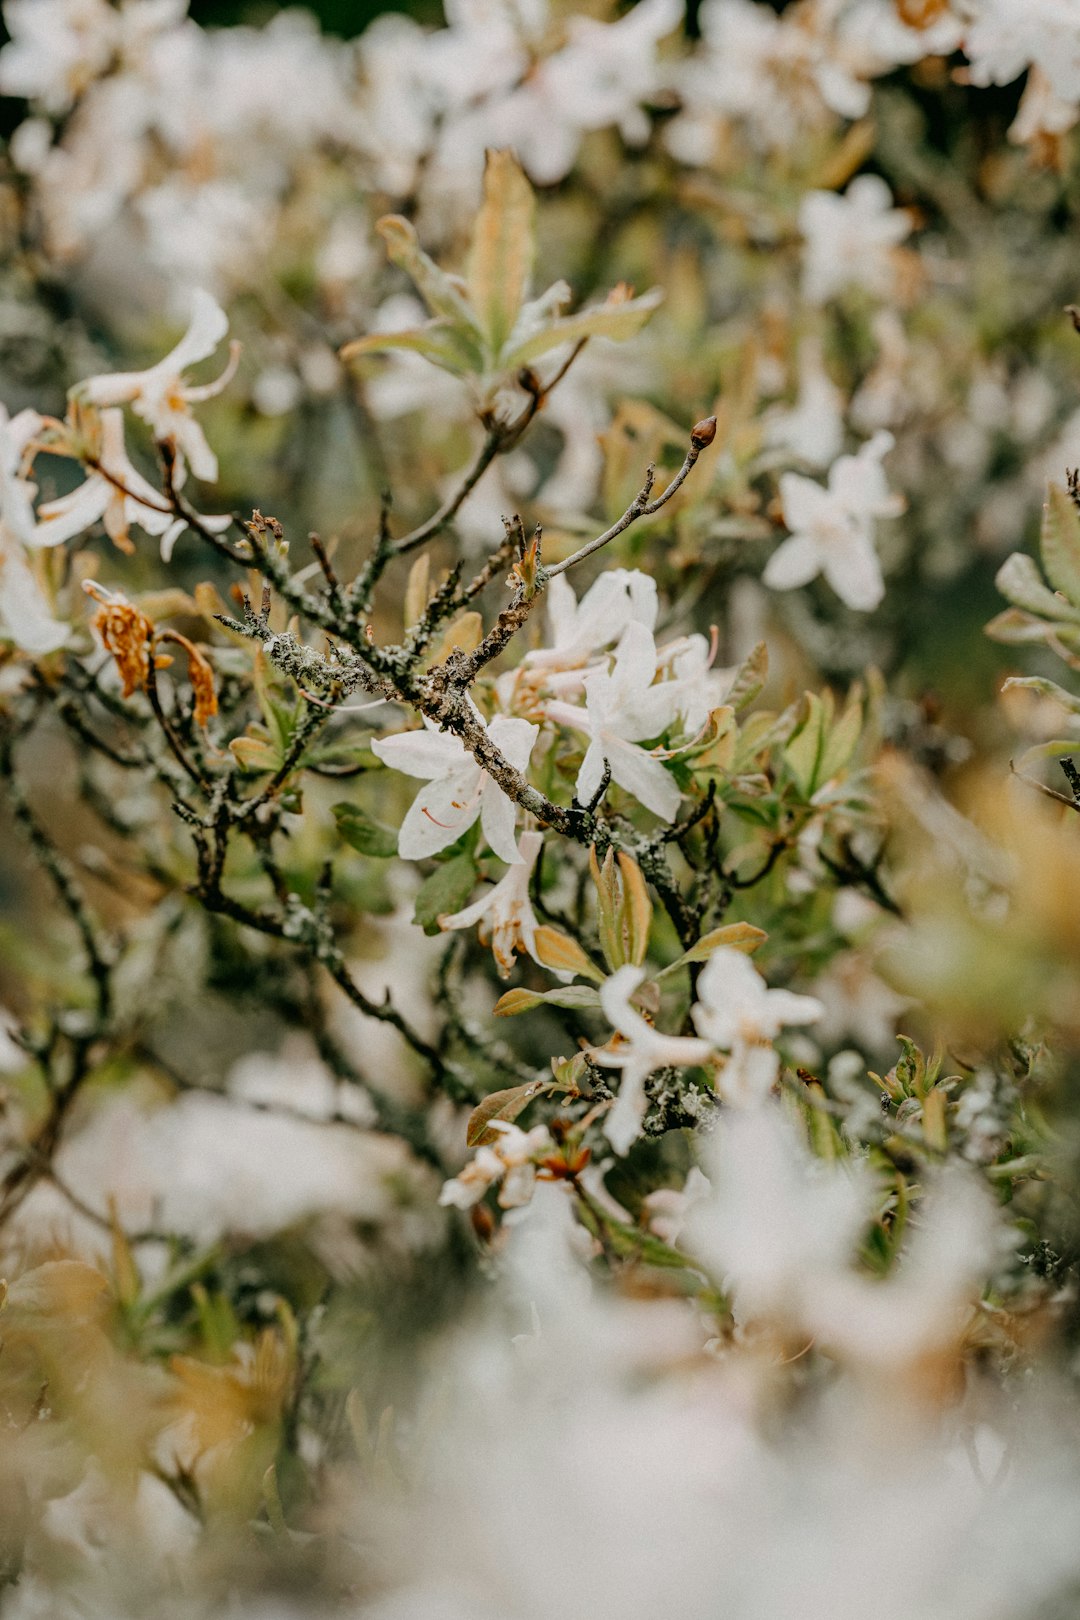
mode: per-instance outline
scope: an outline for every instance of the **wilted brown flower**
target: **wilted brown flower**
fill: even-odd
[[[154,633],[152,621],[121,593],[108,591],[91,580],[83,582],[83,590],[101,605],[91,621],[92,627],[114,659],[121,678],[123,696],[128,697],[146,685]]]

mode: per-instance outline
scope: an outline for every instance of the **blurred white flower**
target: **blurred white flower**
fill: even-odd
[[[892,207],[892,193],[881,176],[866,174],[853,179],[842,196],[826,191],[809,191],[800,204],[798,222],[804,241],[803,292],[810,304],[823,304],[856,286],[879,298],[887,298],[895,291],[896,277],[893,251],[910,233],[913,224],[908,212]]]
[[[53,116],[65,114],[94,78],[108,68],[120,43],[123,14],[106,0],[8,0],[2,11],[10,39],[0,53],[0,94],[28,99]]]
[[[800,474],[787,473],[780,478],[780,494],[786,521],[792,533],[771,556],[762,575],[765,585],[782,590],[801,586],[821,573],[842,601],[856,611],[870,611],[881,602],[885,587],[872,538],[875,518],[896,516],[905,509],[902,496],[889,492],[881,462],[894,443],[892,435],[883,430],[862,446],[856,456],[843,456],[831,467],[827,489]]]
[[[837,1268],[821,1275],[805,1302],[805,1325],[830,1352],[889,1385],[894,1395],[906,1393],[935,1405],[947,1390],[950,1354],[954,1354],[993,1265],[1000,1257],[1005,1241],[994,1199],[974,1174],[953,1165],[933,1183],[894,1272],[884,1281]]]
[[[770,413],[764,421],[764,442],[766,446],[783,449],[811,467],[824,468],[831,465],[842,449],[844,432],[844,398],[826,370],[820,342],[806,339],[799,348],[799,378],[798,395],[794,406]]]
[[[628,964],[612,975],[600,989],[600,999],[605,1016],[622,1039],[612,1047],[594,1049],[593,1058],[599,1064],[622,1071],[615,1106],[605,1115],[603,1128],[616,1153],[624,1156],[640,1134],[647,1103],[645,1080],[657,1069],[701,1064],[709,1058],[711,1048],[706,1040],[664,1034],[654,1029],[631,1004],[633,994],[646,977],[643,970]]]
[[[32,504],[37,487],[22,475],[25,454],[43,424],[35,411],[24,410],[11,419],[0,404],[0,639],[13,641],[22,650],[37,656],[51,652],[68,641],[69,627],[55,618],[26,554],[26,548],[37,548],[41,543]]]
[[[212,354],[228,331],[228,319],[214,299],[200,288],[193,295],[191,321],[187,331],[173,350],[154,366],[143,372],[106,374],[90,378],[76,387],[76,396],[97,407],[130,404],[136,414],[149,425],[157,441],[173,445],[181,470],[187,462],[198,479],[211,482],[217,479],[219,464],[189,406],[219,395],[234,375],[239,356],[238,345],[233,344],[226,369],[212,383],[193,385],[185,382],[184,371]]]
[[[713,1269],[731,1291],[739,1322],[767,1319],[796,1332],[806,1331],[806,1313],[825,1279],[847,1274],[858,1237],[869,1219],[872,1187],[864,1170],[848,1161],[826,1163],[812,1156],[797,1128],[779,1106],[725,1115],[706,1154],[706,1167],[712,1187],[712,1198],[695,1203],[685,1228],[685,1246]]]
[[[779,1070],[779,1059],[771,1045],[785,1026],[814,1023],[825,1010],[817,999],[770,987],[747,955],[726,945],[713,952],[698,979],[698,1000],[692,1010],[693,1022],[700,1036],[716,1050],[730,1054],[717,1084],[724,1101],[745,1106],[760,1102],[770,1092]]]
[[[1048,81],[1052,94],[1061,101],[1075,103],[1080,99],[1080,28],[1075,5],[1069,0],[1026,0],[1019,6],[1012,0],[958,0],[957,8],[967,19],[962,46],[969,60],[972,81],[980,86],[1008,84],[1031,66],[1038,68]]]
[[[663,820],[673,820],[682,796],[679,787],[660,761],[639,743],[660,734],[673,717],[672,702],[661,687],[652,687],[658,663],[652,632],[639,620],[632,620],[622,635],[611,672],[600,668],[585,678],[585,709],[557,700],[544,705],[545,718],[569,726],[587,734],[590,740],[577,777],[576,794],[582,805],[592,802],[601,787],[607,765],[614,781]]]
[[[431,856],[455,842],[479,819],[485,837],[494,854],[512,866],[521,861],[514,833],[517,808],[488,773],[482,770],[457,737],[441,730],[425,716],[423,730],[399,733],[372,742],[372,751],[390,767],[426,781],[406,815],[399,833],[398,850],[403,859],[416,860]],[[540,727],[518,717],[496,716],[487,728],[491,741],[517,770],[525,771]]]

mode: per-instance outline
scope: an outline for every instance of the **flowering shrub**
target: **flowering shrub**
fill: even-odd
[[[333,1615],[408,1620],[863,1617],[975,1620],[1071,1614],[1080,1579],[1075,1438],[1080,739],[1080,416],[1072,211],[1080,98],[1080,14],[1071,0],[705,0],[690,31],[677,0],[642,0],[628,11],[456,0],[439,29],[387,14],[347,44],[290,10],[257,27],[201,29],[177,0],[6,0],[0,88],[15,106],[0,191],[0,772],[6,800],[0,1114],[0,1608],[4,1615]]]

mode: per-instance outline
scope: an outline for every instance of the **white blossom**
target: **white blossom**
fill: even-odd
[[[827,1163],[813,1157],[792,1121],[776,1105],[723,1117],[705,1165],[714,1191],[711,1200],[699,1200],[688,1216],[685,1245],[714,1269],[732,1291],[738,1319],[770,1318],[804,1331],[804,1314],[825,1279],[847,1274],[858,1236],[869,1218],[871,1190],[864,1172],[847,1162]]]
[[[884,583],[873,540],[875,518],[897,516],[904,508],[903,498],[889,491],[880,461],[893,445],[892,434],[881,431],[861,447],[857,455],[840,457],[830,470],[827,488],[801,475],[788,472],[780,478],[780,494],[786,522],[792,533],[770,557],[763,575],[765,585],[782,590],[802,586],[821,573],[838,596],[852,609],[871,612],[884,596]]]
[[[523,660],[527,667],[556,671],[575,670],[593,661],[598,654],[618,641],[630,622],[639,622],[652,632],[659,612],[657,588],[652,577],[638,570],[615,568],[601,574],[578,601],[565,574],[557,575],[548,584],[546,595],[547,622],[552,646],[529,651]]]
[[[177,345],[158,363],[144,372],[106,374],[90,378],[77,386],[76,395],[93,406],[116,406],[127,403],[149,425],[157,441],[172,444],[182,468],[186,461],[197,478],[213,483],[218,477],[218,461],[189,407],[218,395],[232,378],[238,359],[238,348],[234,345],[226,368],[212,383],[193,385],[185,382],[185,370],[212,354],[228,331],[227,317],[213,298],[200,288],[193,295],[191,324]]]
[[[1052,94],[1061,101],[1075,103],[1080,99],[1080,22],[1073,0],[1026,0],[1019,6],[1012,0],[958,0],[958,8],[969,20],[964,31],[963,48],[970,61],[971,78],[977,85],[1008,84],[1031,66],[1036,66],[1047,79]]]
[[[811,467],[822,468],[830,466],[841,453],[844,431],[844,401],[841,393],[826,371],[820,342],[808,340],[800,346],[798,396],[792,407],[772,412],[764,422],[764,444],[784,450]]]
[[[543,845],[543,836],[538,832],[524,832],[517,844],[518,861],[510,866],[500,881],[487,889],[478,901],[458,913],[441,915],[437,921],[443,930],[467,929],[479,924],[481,938],[485,943],[489,940],[501,977],[508,977],[513,967],[515,952],[524,952],[539,962],[535,949],[536,920],[529,893],[532,876]],[[557,972],[556,977],[566,982],[573,975]]]
[[[589,674],[584,681],[586,704],[585,709],[556,700],[545,705],[546,718],[586,733],[590,739],[576,782],[576,795],[583,805],[592,802],[601,787],[606,766],[610,766],[612,779],[657,816],[669,821],[675,816],[682,795],[675,781],[655,755],[639,745],[643,740],[658,736],[671,722],[674,713],[670,696],[653,684],[658,664],[652,632],[641,621],[633,620],[622,635],[611,672],[601,668]]]
[[[632,1005],[632,997],[645,978],[643,970],[627,964],[608,978],[600,990],[600,1000],[605,1016],[621,1038],[613,1047],[593,1050],[594,1060],[603,1066],[622,1070],[616,1104],[604,1118],[604,1131],[616,1152],[624,1156],[640,1134],[647,1103],[645,1081],[652,1072],[663,1067],[697,1065],[707,1061],[710,1054],[710,1044],[704,1039],[666,1035],[654,1029]]]
[[[514,833],[516,806],[490,775],[481,768],[456,735],[442,731],[425,716],[423,730],[399,733],[372,742],[372,749],[388,766],[426,781],[403,820],[397,846],[403,859],[416,860],[435,854],[458,840],[479,818],[486,841],[497,856],[512,866],[521,861]],[[492,742],[516,770],[526,770],[539,727],[523,719],[497,715],[486,728]]]
[[[911,233],[912,219],[906,211],[893,208],[890,188],[880,176],[868,174],[853,179],[842,196],[826,191],[809,191],[800,204],[798,223],[804,240],[803,293],[809,303],[821,306],[855,286],[878,298],[888,298],[895,290],[896,276],[893,250]]]
[[[643,1086],[655,1069],[676,1068],[709,1061],[709,1043],[689,1035],[665,1035],[646,1022],[630,1000],[644,979],[643,969],[629,965],[618,970],[601,987],[601,1005],[608,1023],[622,1038],[612,1047],[594,1047],[593,1060],[608,1069],[622,1069],[615,1106],[604,1118],[604,1135],[618,1154],[627,1153],[640,1134],[648,1099]]]
[[[491,1186],[502,1183],[498,1201],[502,1208],[520,1207],[531,1199],[536,1177],[535,1158],[553,1150],[554,1145],[546,1126],[539,1125],[526,1132],[514,1124],[503,1121],[491,1121],[491,1128],[499,1133],[495,1143],[478,1147],[473,1157],[458,1175],[444,1183],[439,1200],[440,1204],[465,1210],[479,1202]]]
[[[11,419],[0,404],[0,638],[12,641],[25,652],[42,656],[67,642],[70,627],[56,619],[25,552],[41,544],[32,503],[37,487],[21,475],[26,452],[42,426],[42,420],[33,410],[24,410]]]
[[[726,1101],[745,1106],[760,1102],[770,1092],[779,1071],[779,1059],[771,1044],[785,1026],[813,1023],[825,1012],[821,1003],[814,998],[770,988],[747,954],[726,946],[713,951],[698,981],[698,999],[691,1012],[698,1034],[714,1048],[730,1054],[717,1086]]]

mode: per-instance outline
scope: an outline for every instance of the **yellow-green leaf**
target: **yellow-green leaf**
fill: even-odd
[[[531,276],[535,251],[534,217],[535,202],[532,190],[512,150],[489,150],[486,155],[483,203],[476,220],[469,253],[466,276],[470,302],[489,343],[492,359],[498,356],[517,319]]]
[[[660,978],[689,963],[705,961],[719,948],[735,949],[751,955],[768,937],[765,931],[747,922],[739,922],[716,928],[705,935],[655,977]]]
[[[1025,553],[1012,553],[996,574],[995,583],[999,591],[1015,606],[1049,619],[1075,619],[1080,616],[1080,609],[1074,608],[1062,597],[1057,595],[1046,586],[1033,559]]]
[[[1050,484],[1044,512],[1040,538],[1040,547],[1043,566],[1052,585],[1065,596],[1074,608],[1080,608],[1080,514],[1069,495],[1058,485]]]
[[[501,1133],[491,1128],[494,1121],[512,1123],[535,1097],[549,1088],[550,1082],[544,1078],[524,1084],[491,1093],[473,1110],[468,1122],[466,1139],[468,1147],[478,1147],[496,1141]]]
[[[817,694],[806,693],[807,719],[784,750],[783,757],[803,798],[810,798],[818,784],[826,730],[829,717],[824,702]]]
[[[761,640],[753,649],[736,671],[725,701],[737,713],[754,700],[763,688],[768,675],[769,662],[766,644]]]
[[[664,297],[661,289],[654,289],[641,297],[606,303],[554,321],[512,349],[503,361],[507,370],[514,370],[530,363],[555,348],[587,338],[599,336],[622,342],[636,335],[645,325]]]
[[[475,333],[479,332],[475,315],[469,304],[460,278],[448,275],[421,249],[413,224],[400,215],[391,215],[380,218],[375,227],[385,242],[389,259],[409,275],[433,315],[444,317],[454,326]]]
[[[855,684],[843,713],[829,731],[825,741],[818,772],[820,783],[827,782],[848,765],[859,743],[863,724],[863,697],[861,685]]]
[[[460,377],[480,369],[480,357],[475,346],[464,339],[459,328],[441,319],[428,322],[422,327],[392,332],[367,334],[346,344],[340,351],[340,358],[345,361],[371,354],[400,350],[414,351],[440,368]]]

